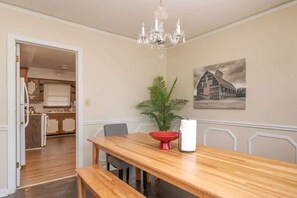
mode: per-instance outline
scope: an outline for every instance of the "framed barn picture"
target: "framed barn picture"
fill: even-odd
[[[198,68],[194,70],[194,96],[193,105],[195,109],[245,109],[246,105],[246,59],[239,59],[217,64],[206,66],[202,68]]]

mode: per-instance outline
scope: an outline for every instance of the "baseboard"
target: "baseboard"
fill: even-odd
[[[0,189],[0,197],[4,197],[9,195],[9,190],[7,189]]]

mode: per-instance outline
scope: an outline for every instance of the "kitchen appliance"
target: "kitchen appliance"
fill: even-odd
[[[179,142],[178,147],[179,145],[179,150],[183,152],[192,152],[196,150],[196,120],[181,120],[180,132],[179,137]]]
[[[41,116],[41,146],[46,146],[46,134],[47,130],[46,130],[49,125],[49,121],[48,123],[49,118],[48,115],[43,113]]]
[[[20,165],[23,166],[26,164],[25,149],[25,128],[28,126],[29,122],[29,98],[27,86],[24,78],[20,78],[19,94],[20,98],[19,97],[20,103],[20,110],[19,114],[20,118],[19,117],[20,123],[20,135],[19,133],[20,141],[20,148],[19,146],[20,152],[19,150],[20,156]]]
[[[32,107],[29,107],[29,114],[36,114],[36,112],[34,108],[35,107],[30,106]]]

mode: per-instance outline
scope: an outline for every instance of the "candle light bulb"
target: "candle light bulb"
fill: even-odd
[[[177,25],[176,29],[177,28],[176,30],[177,34],[180,34],[180,20],[178,18]]]
[[[155,22],[155,31],[158,31],[158,19],[156,17]]]
[[[144,37],[145,33],[145,25],[146,24],[142,23],[142,34]]]

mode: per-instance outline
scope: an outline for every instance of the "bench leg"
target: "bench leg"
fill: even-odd
[[[126,181],[129,185],[129,173],[130,175],[129,170],[129,166],[126,170]]]
[[[143,187],[145,191],[147,188],[147,172],[143,170]]]
[[[122,181],[123,179],[123,169],[121,169],[117,170],[119,171],[119,177]]]
[[[86,196],[85,187],[80,177],[81,176],[77,176],[77,182],[78,194],[78,198],[86,198]]]

